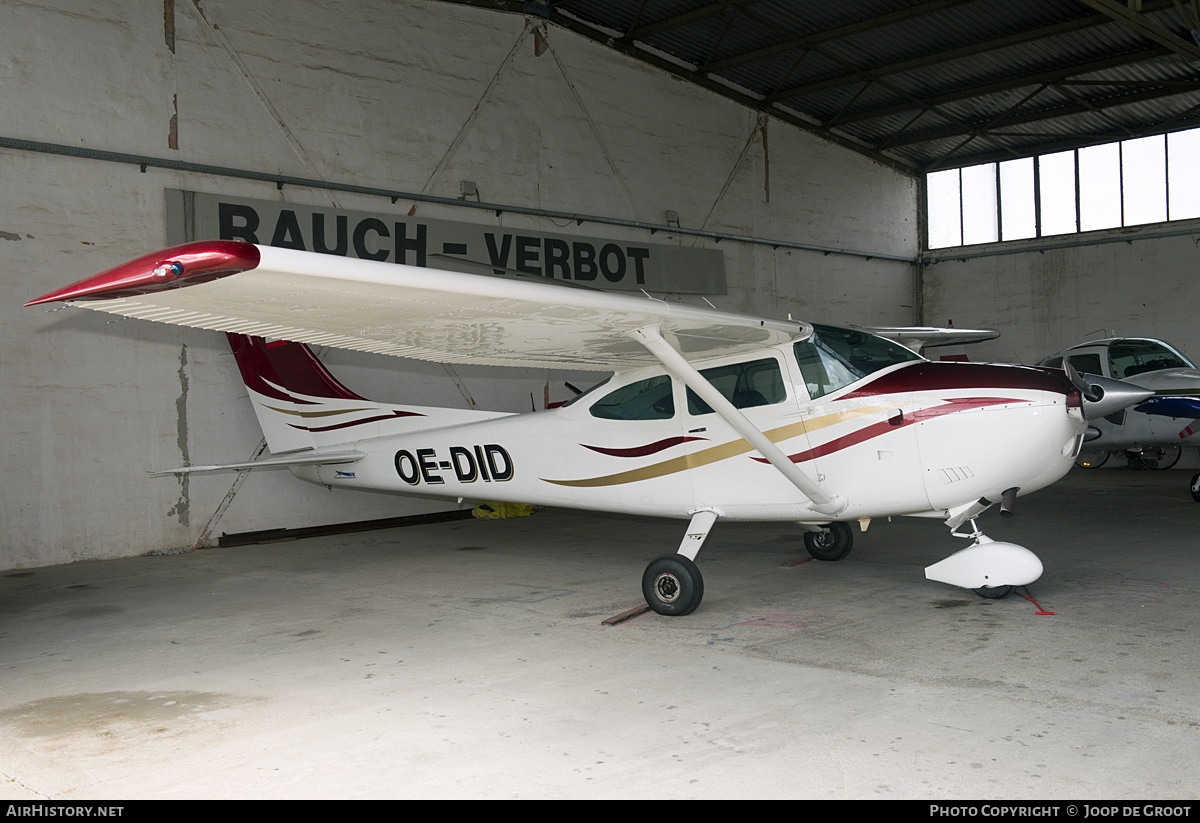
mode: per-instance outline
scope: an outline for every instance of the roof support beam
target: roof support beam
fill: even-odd
[[[1081,3],[1136,31],[1142,35],[1178,53],[1193,62],[1200,62],[1200,47],[1195,43],[1182,39],[1142,13],[1132,11],[1127,7],[1112,0],[1077,0]]]
[[[1157,47],[1131,54],[1118,55],[1060,69],[1010,78],[996,82],[921,99],[921,107],[928,108],[948,103],[1021,88],[1059,83],[1069,78],[1110,68],[1152,59],[1172,52],[1164,47]],[[913,104],[902,103],[894,105],[856,112],[835,118],[825,123],[830,128],[893,114],[916,108]],[[1105,80],[1096,80],[1094,84],[1105,85]],[[1121,85],[1121,81],[1112,81],[1112,85]]]
[[[1039,40],[1057,35],[1112,23],[1112,18],[1104,14],[1096,14],[1081,19],[1071,20],[935,53],[866,70],[837,76],[780,91],[768,98],[768,102],[774,102],[855,82],[907,71]],[[1144,6],[1149,12],[1170,7],[1172,0],[1145,0]]]
[[[791,38],[779,43],[715,61],[708,67],[708,71],[717,72],[759,59],[763,59],[784,52],[811,48],[814,44],[859,33],[957,5],[972,0],[926,0],[926,2],[890,13],[874,16],[851,23],[806,35],[802,38]]]
[[[1180,94],[1200,91],[1200,81],[1168,83],[1153,89],[1085,103],[1080,103],[1019,115],[999,118],[971,129],[949,128],[901,137],[886,142],[880,149],[897,147],[973,134],[1004,138],[1004,133],[993,133],[996,129],[1048,120],[1089,111],[1098,111],[1127,104]]]

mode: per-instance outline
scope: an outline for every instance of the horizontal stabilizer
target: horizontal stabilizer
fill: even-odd
[[[148,473],[153,477],[171,475],[228,471],[238,471],[250,469],[291,467],[296,465],[325,464],[334,465],[358,462],[366,456],[362,451],[347,451],[346,452],[310,453],[238,463],[205,465],[184,467]]]

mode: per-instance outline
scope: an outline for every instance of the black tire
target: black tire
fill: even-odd
[[[1014,591],[1015,587],[1011,585],[1005,585],[994,587],[983,587],[972,590],[978,595],[986,599],[1001,599],[1007,597]]]
[[[822,561],[836,561],[844,559],[849,553],[853,546],[853,533],[851,528],[846,522],[834,522],[822,528],[822,532],[806,532],[804,536],[805,548],[814,559]]]
[[[701,602],[704,590],[702,575],[695,563],[682,555],[663,555],[648,565],[643,575],[642,588],[647,604],[657,613],[668,616],[683,616],[692,613]]]
[[[1075,461],[1075,465],[1082,468],[1098,468],[1104,465],[1112,452],[1105,450],[1089,450],[1085,449],[1080,452]]]
[[[1138,455],[1139,462],[1148,469],[1157,470],[1171,469],[1181,458],[1181,448],[1175,444],[1161,447],[1144,450]]]
[[[1190,491],[1194,501],[1200,502],[1200,472],[1192,476],[1190,483]]]

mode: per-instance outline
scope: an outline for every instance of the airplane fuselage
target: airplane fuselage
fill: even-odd
[[[344,443],[368,455],[353,465],[296,466],[292,471],[302,479],[329,486],[458,498],[486,499],[644,515],[687,517],[698,509],[713,508],[725,519],[829,522],[831,516],[822,513],[717,414],[700,407],[679,381],[671,381],[658,402],[670,397],[671,414],[657,419],[608,419],[597,416],[596,406],[620,390],[663,379],[661,370],[645,369],[622,374],[568,406],[541,412],[503,416]],[[1038,370],[954,363],[907,362],[878,371],[818,399],[812,399],[787,346],[768,353],[782,368],[784,395],[777,402],[745,408],[741,411],[814,481],[848,499],[840,520],[911,514],[941,515],[983,497],[996,501],[1006,489],[1017,487],[1023,494],[1053,483],[1071,468],[1085,425],[1066,380]]]

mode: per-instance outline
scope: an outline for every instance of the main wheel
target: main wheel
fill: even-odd
[[[1108,459],[1110,454],[1109,450],[1082,450],[1075,461],[1075,465],[1082,468],[1098,468],[1104,465]]]
[[[1200,502],[1200,472],[1192,476],[1190,484],[1190,492],[1195,502]]]
[[[657,613],[669,616],[682,616],[692,613],[702,600],[704,588],[702,576],[695,563],[682,555],[675,554],[661,556],[649,564],[643,575],[642,588],[647,604]]]
[[[1014,591],[1015,587],[1011,585],[1005,585],[993,587],[983,587],[972,590],[978,595],[986,599],[1001,599],[1007,597]]]
[[[1138,457],[1140,463],[1148,469],[1164,470],[1173,467],[1179,460],[1181,456],[1181,448],[1175,444],[1143,450]]]
[[[824,561],[837,561],[847,557],[853,545],[853,533],[850,526],[843,522],[834,522],[826,526],[819,532],[806,532],[804,536],[805,548],[814,559]]]

